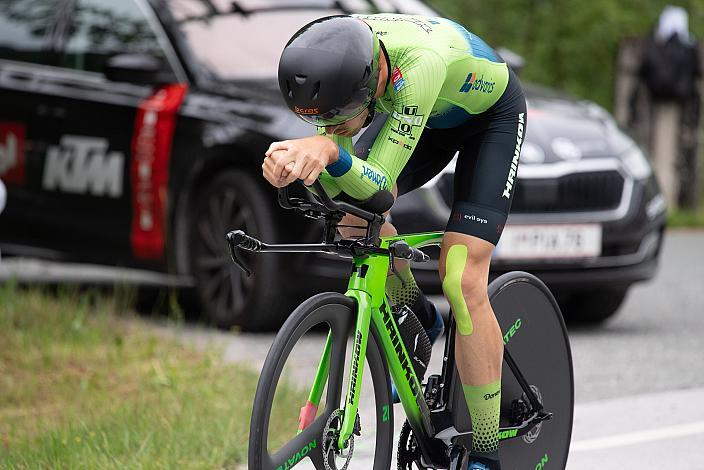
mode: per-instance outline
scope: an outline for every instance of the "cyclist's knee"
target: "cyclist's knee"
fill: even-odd
[[[448,234],[443,244],[441,264],[444,268],[441,273],[443,291],[449,302],[456,320],[458,332],[462,335],[471,335],[474,330],[474,324],[472,316],[479,312],[484,312],[489,302],[487,294],[488,265],[490,260],[492,246],[487,246],[487,242],[460,234]]]
[[[339,225],[345,225],[338,228],[338,231],[343,238],[362,237],[366,235],[366,230],[367,222],[359,217],[353,216],[349,214],[344,216]],[[393,225],[389,222],[385,222],[381,227],[380,236],[393,236],[397,235],[397,231]]]
[[[340,222],[340,225],[337,229],[340,234],[343,238],[361,237],[366,234],[366,229],[362,227],[366,227],[366,221],[358,217],[352,215],[346,214]]]
[[[365,236],[367,223],[365,220],[350,214],[346,214],[340,222],[341,225],[347,225],[353,227],[338,227],[338,231],[343,238],[360,237]],[[396,236],[398,233],[394,226],[387,220],[382,226],[380,232],[380,236]],[[398,193],[397,183],[393,185],[392,192],[395,201]],[[388,217],[390,210],[384,214]]]

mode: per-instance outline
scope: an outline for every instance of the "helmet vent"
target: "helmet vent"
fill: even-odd
[[[307,77],[306,75],[302,75],[296,74],[295,76],[295,80],[298,85],[302,85],[306,83]]]
[[[293,99],[293,94],[291,88],[290,83],[287,79],[286,81],[286,85],[288,97],[291,99]]]
[[[320,88],[320,81],[319,81],[315,83],[313,91],[312,100],[317,100]]]

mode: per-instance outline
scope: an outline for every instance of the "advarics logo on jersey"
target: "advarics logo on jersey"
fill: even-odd
[[[462,93],[468,93],[472,90],[478,91],[489,94],[493,92],[495,84],[495,82],[491,82],[484,80],[484,76],[478,79],[477,78],[477,74],[474,72],[470,72],[467,77],[464,83],[459,91]]]

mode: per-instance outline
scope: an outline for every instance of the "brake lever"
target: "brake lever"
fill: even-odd
[[[239,230],[229,232],[226,236],[227,241],[231,258],[234,264],[244,271],[249,278],[253,273],[242,259],[238,256],[237,251],[237,247],[239,247],[239,243],[248,236],[243,232]]]
[[[389,246],[390,262],[391,270],[398,276],[402,283],[402,285],[405,289],[405,283],[399,274],[395,267],[394,258],[399,257],[398,258],[406,260],[410,262],[414,261],[419,262],[425,262],[431,258],[421,250],[413,249],[407,242],[400,240],[390,244]]]

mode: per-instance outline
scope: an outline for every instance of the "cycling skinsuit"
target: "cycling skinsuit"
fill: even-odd
[[[382,14],[378,15],[354,15],[372,26],[388,53],[391,75],[385,93],[376,103],[376,111],[389,115],[381,126],[372,124],[360,138],[355,152],[350,136],[328,135],[341,148],[338,161],[328,166],[320,178],[330,195],[345,194],[357,200],[367,199],[379,190],[390,190],[397,181],[400,195],[420,187],[443,169],[456,153],[460,152],[455,172],[454,202],[446,230],[475,236],[496,244],[502,232],[515,190],[517,165],[526,124],[526,105],[518,78],[486,43],[460,25],[444,18],[404,15]]]

